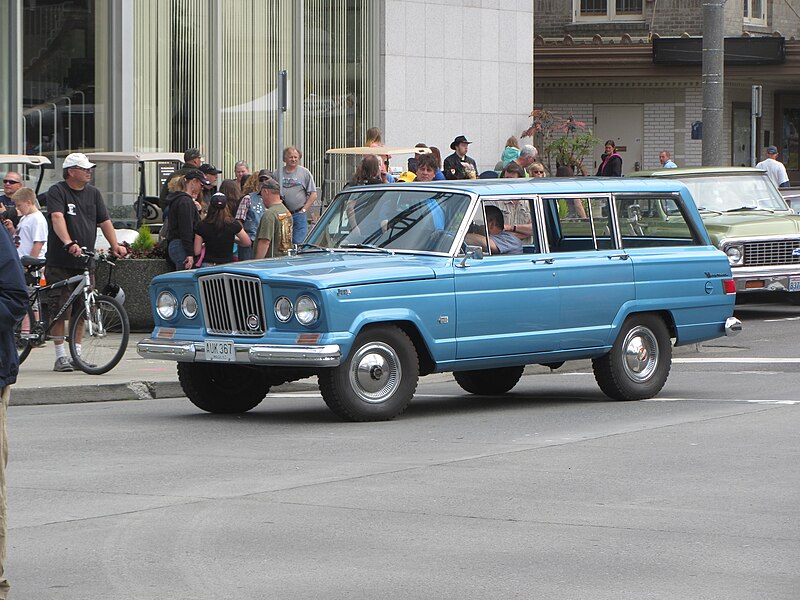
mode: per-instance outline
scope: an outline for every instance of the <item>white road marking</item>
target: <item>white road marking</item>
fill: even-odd
[[[766,358],[744,357],[728,357],[706,358],[673,358],[673,362],[686,364],[699,363],[757,364],[800,364],[800,357],[780,358]]]
[[[782,400],[764,399],[760,400],[744,399],[721,399],[699,398],[665,398],[657,397],[655,398],[645,399],[641,402],[688,402],[692,401],[703,402],[707,401],[718,402],[750,403],[755,404],[786,405],[800,405],[800,400]]]
[[[800,316],[796,317],[788,317],[776,319],[766,319],[762,322],[776,322],[793,321],[800,320]]]

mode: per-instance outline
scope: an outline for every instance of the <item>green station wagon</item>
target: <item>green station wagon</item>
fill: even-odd
[[[785,293],[787,298],[794,303],[800,303],[800,215],[795,214],[763,170],[739,167],[670,169],[636,173],[636,177],[648,177],[680,180],[691,192],[713,244],[725,252],[731,265],[737,294],[772,292]],[[676,209],[667,201],[660,201],[656,205],[650,204],[625,207],[635,225],[645,231],[668,231],[682,220]]]

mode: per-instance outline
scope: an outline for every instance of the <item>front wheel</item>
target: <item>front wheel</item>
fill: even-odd
[[[633,315],[626,320],[617,339],[608,354],[593,360],[593,369],[596,380],[603,393],[616,400],[639,400],[654,397],[663,387],[670,373],[672,348],[669,333],[662,319],[652,315]]]
[[[324,400],[330,409],[341,418],[351,421],[380,421],[391,420],[403,412],[410,402],[416,389],[419,375],[418,355],[412,342],[405,332],[394,326],[383,326],[368,329],[358,335],[347,359],[338,367],[323,370],[319,375],[319,386]]]
[[[257,406],[264,398],[270,390],[270,378],[268,370],[244,365],[228,365],[212,363],[178,363],[177,368],[180,383],[184,392],[193,404],[204,411],[216,414],[237,414],[246,412]]]
[[[498,395],[507,393],[517,384],[523,373],[524,366],[454,372],[453,376],[460,387],[470,393],[478,395]]]
[[[130,328],[127,314],[116,299],[103,295],[97,295],[89,300],[77,315],[70,318],[69,348],[75,365],[85,373],[96,375],[106,373],[116,366],[123,357],[128,343]]]

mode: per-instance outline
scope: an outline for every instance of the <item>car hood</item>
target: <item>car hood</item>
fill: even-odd
[[[287,284],[311,286],[320,289],[340,286],[428,279],[437,278],[435,267],[443,267],[451,263],[452,259],[440,256],[423,256],[403,254],[387,254],[375,252],[349,252],[319,252],[307,253],[292,257],[245,261],[240,263],[233,263],[218,267],[212,267],[198,271],[198,276],[219,272],[258,276],[266,282],[277,284]]]
[[[800,216],[792,214],[774,214],[759,211],[718,214],[703,212],[702,217],[709,234],[715,243],[722,239],[739,238],[754,238],[785,235],[789,236],[800,235]]]

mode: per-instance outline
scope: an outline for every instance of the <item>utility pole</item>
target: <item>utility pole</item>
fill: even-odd
[[[724,107],[724,7],[726,0],[704,0],[703,5],[702,83],[703,89],[703,98],[702,119],[703,125],[702,162],[703,166],[722,166],[730,162],[723,155]]]

